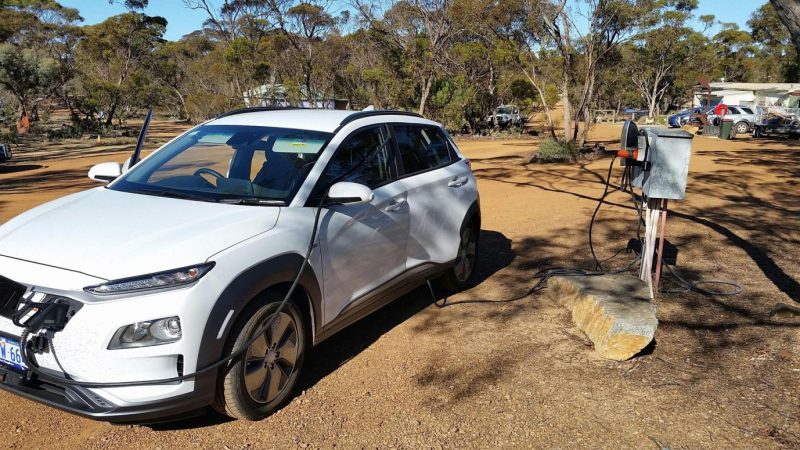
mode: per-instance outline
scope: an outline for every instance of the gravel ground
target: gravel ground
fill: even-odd
[[[800,448],[800,317],[769,317],[768,312],[777,301],[796,305],[800,298],[798,247],[800,243],[800,147],[797,142],[743,139],[727,141],[698,137],[695,141],[687,200],[673,203],[667,238],[679,247],[678,271],[690,280],[718,278],[737,280],[745,289],[739,296],[712,298],[686,293],[662,295],[657,299],[659,326],[654,345],[632,361],[617,363],[595,357],[590,343],[571,323],[568,312],[549,301],[541,291],[526,296],[539,269],[553,266],[588,267],[587,223],[602,189],[608,159],[576,164],[524,165],[537,141],[472,140],[461,144],[478,177],[483,211],[482,253],[473,288],[448,298],[444,308],[435,306],[424,288],[415,291],[312,350],[297,396],[280,412],[258,423],[230,421],[210,413],[196,419],[156,426],[116,426],[78,418],[2,392],[0,396],[0,447],[15,448],[342,448],[623,448]],[[104,152],[125,150],[126,145],[98,148],[95,143],[79,142],[62,145],[37,145],[16,151],[17,161],[0,167],[0,222],[47,200],[93,185],[84,175],[90,165],[110,158]],[[599,216],[596,230],[600,257],[608,257],[624,247],[636,228],[628,198],[615,192]],[[595,141],[613,143],[621,127],[601,124],[594,133]],[[178,129],[162,122],[153,128],[159,137],[172,135]],[[623,267],[632,257],[623,252],[608,264]]]

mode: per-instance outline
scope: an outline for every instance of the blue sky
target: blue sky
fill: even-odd
[[[168,26],[165,38],[175,40],[201,27],[205,17],[204,13],[186,8],[181,0],[150,0],[150,5],[146,12],[150,15],[157,15],[167,18]],[[700,5],[697,15],[713,14],[721,22],[736,22],[742,27],[746,27],[746,23],[751,13],[767,1],[765,0],[700,0]],[[100,22],[109,17],[124,12],[124,8],[115,4],[110,6],[107,0],[59,0],[62,5],[78,9],[85,20],[84,24],[92,24]]]

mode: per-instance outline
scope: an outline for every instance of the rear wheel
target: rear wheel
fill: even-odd
[[[273,298],[258,308],[252,316],[233,330],[227,349],[229,354],[238,351],[249,341],[258,336],[253,343],[248,346],[243,355],[236,359],[224,370],[218,388],[215,409],[233,418],[249,420],[261,420],[276,411],[292,393],[303,364],[307,338],[302,315],[292,303],[287,303],[281,312],[277,311],[280,301]],[[268,329],[263,328],[272,322]]]
[[[478,254],[478,235],[479,231],[475,225],[471,224],[462,228],[460,242],[456,258],[452,267],[444,274],[440,280],[440,284],[446,289],[453,291],[461,290],[465,288],[469,279],[472,275],[476,266]]]

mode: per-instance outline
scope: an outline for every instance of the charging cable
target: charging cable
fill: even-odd
[[[25,364],[31,372],[43,380],[50,381],[61,385],[76,386],[87,388],[115,388],[158,385],[176,383],[188,380],[217,369],[242,356],[252,344],[256,342],[273,324],[290,300],[309,261],[317,238],[321,212],[325,208],[330,186],[346,178],[359,169],[387,146],[391,141],[390,137],[374,150],[368,154],[354,167],[337,177],[329,183],[316,208],[314,216],[314,223],[306,252],[301,265],[289,289],[276,310],[264,326],[259,328],[250,339],[243,344],[239,349],[230,355],[194,372],[180,376],[154,380],[119,382],[89,382],[76,380],[65,371],[57,357],[53,344],[52,338],[48,338],[49,347],[59,368],[63,371],[63,376],[57,376],[43,372],[31,359],[28,355],[28,338],[30,331],[25,327],[20,338],[21,356]]]

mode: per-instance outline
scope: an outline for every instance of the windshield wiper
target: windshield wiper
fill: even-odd
[[[286,206],[285,201],[281,200],[270,199],[266,199],[255,197],[235,197],[233,198],[223,198],[218,200],[219,203],[230,204],[242,205],[263,206]]]
[[[194,200],[198,201],[211,202],[216,202],[217,200],[208,197],[182,192],[163,190],[141,189],[134,192],[150,195],[172,198]]]

